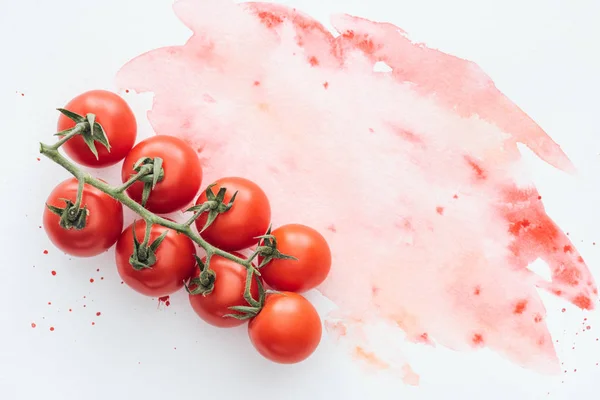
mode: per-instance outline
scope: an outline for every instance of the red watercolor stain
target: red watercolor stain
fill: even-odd
[[[54,331],[55,329],[55,328],[51,326],[49,329],[50,331]]]
[[[54,277],[57,273],[57,272],[53,270],[52,272],[51,270],[51,273]]]
[[[318,289],[340,307],[341,319],[348,332],[359,332],[371,315],[378,315],[398,325],[410,341],[427,331],[428,339],[450,348],[488,347],[521,366],[541,372],[559,372],[559,363],[545,319],[546,313],[538,288],[559,297],[582,309],[592,309],[598,297],[595,280],[568,235],[549,217],[534,183],[517,173],[527,167],[517,145],[523,144],[545,162],[566,172],[575,168],[556,142],[536,122],[496,87],[493,81],[477,64],[412,41],[404,31],[392,24],[341,14],[330,17],[335,35],[311,16],[279,4],[211,2],[210,6],[195,0],[178,0],[173,10],[200,39],[146,52],[127,63],[117,74],[117,85],[154,94],[148,117],[155,133],[179,136],[200,150],[207,164],[207,181],[239,170],[269,193],[275,221],[302,220],[312,226],[336,226],[336,234],[328,237],[334,261],[330,276]],[[279,173],[287,179],[273,179],[272,159],[256,157],[265,142],[277,156]],[[539,259],[548,265],[551,275],[548,281],[530,271],[528,265]],[[249,89],[250,77],[233,84],[230,76],[258,77],[267,91]],[[444,216],[439,218],[439,199],[460,198]],[[391,72],[382,76],[371,70],[378,61],[389,65]],[[275,74],[264,60],[275,56],[280,67]],[[362,335],[348,333],[347,338],[360,348]],[[365,268],[364,259],[355,254],[369,254],[369,268]],[[226,24],[213,23],[216,17],[228,19]],[[301,47],[304,60],[293,56]],[[315,166],[315,158],[329,161]],[[207,92],[215,101],[205,102]],[[238,51],[241,42],[248,51]]]
[[[31,323],[31,327],[34,328],[36,328],[37,324],[36,326],[36,323]]]
[[[43,250],[43,254],[46,254],[44,255],[48,254],[48,250]]]

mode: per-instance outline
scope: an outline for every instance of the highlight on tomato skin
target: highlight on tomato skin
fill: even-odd
[[[297,259],[273,259],[264,265],[260,270],[263,279],[272,289],[280,291],[305,292],[315,288],[325,281],[331,269],[332,257],[330,248],[325,238],[316,230],[303,224],[289,224],[278,227],[270,233],[275,237],[277,250],[282,253]],[[264,259],[259,256],[259,266]]]
[[[167,231],[165,238],[156,249],[156,262],[148,268],[137,270],[130,264],[130,258],[134,252],[133,223],[124,229],[116,245],[115,258],[118,272],[123,282],[138,293],[151,297],[160,297],[170,295],[183,288],[183,282],[193,275],[196,262],[194,257],[196,250],[192,240],[184,235],[160,225],[152,225],[149,243],[154,241]],[[135,221],[135,229],[137,241],[143,243],[146,226],[145,220]]]
[[[111,166],[124,159],[134,145],[137,137],[137,122],[132,110],[124,99],[117,94],[106,90],[90,90],[75,97],[66,104],[63,108],[83,116],[89,113],[95,114],[95,119],[104,129],[110,145],[110,151],[101,145],[97,146],[98,158],[96,158],[80,134],[74,137],[65,143],[62,147],[67,155],[78,164],[94,168],[101,168]],[[59,132],[75,127],[75,122],[61,113],[58,120],[57,127]]]
[[[195,222],[197,228],[202,238],[212,245],[226,251],[238,251],[256,244],[258,236],[265,234],[269,226],[271,218],[271,207],[267,195],[256,183],[248,179],[240,177],[224,177],[215,181],[210,190],[216,195],[221,188],[226,188],[224,203],[228,203],[237,191],[233,206],[227,212],[218,215],[212,224],[202,232],[208,218],[207,213],[202,214]],[[196,201],[196,205],[200,205],[207,201],[205,190]]]
[[[284,364],[294,364],[305,360],[315,352],[321,340],[322,334],[322,325],[320,317],[313,305],[301,295],[293,292],[278,292],[268,294],[263,307],[256,317],[252,318],[248,325],[248,332],[251,342],[255,348],[263,357],[274,362]]]
[[[124,160],[121,171],[121,177],[123,184],[135,174],[134,165],[142,158],[161,158],[164,176],[151,191],[145,207],[149,211],[160,214],[166,214],[181,210],[192,204],[200,189],[203,176],[203,170],[196,152],[184,141],[173,136],[165,135],[158,135],[146,139],[136,144]],[[127,194],[135,201],[141,204],[144,187],[144,182],[137,181],[127,189]]]
[[[62,251],[70,255],[78,257],[91,257],[101,254],[113,246],[119,238],[123,225],[123,207],[121,203],[93,186],[85,183],[83,191],[81,207],[86,207],[88,211],[84,229],[66,229],[59,225],[60,217],[44,206],[43,219],[43,224],[46,234],[54,245]],[[65,207],[64,198],[76,203],[79,181],[75,178],[68,178],[57,185],[49,195],[46,201],[47,205],[61,208]]]
[[[189,294],[189,301],[196,314],[204,321],[216,327],[225,328],[240,326],[247,322],[247,320],[242,320],[231,317],[225,315],[235,313],[228,307],[239,306],[247,306],[248,304],[244,298],[244,294],[247,272],[246,268],[242,265],[218,255],[213,255],[210,261],[210,269],[216,273],[216,277],[213,290],[209,294],[205,296],[201,294]],[[250,290],[253,299],[258,299],[259,295],[258,285],[254,277]],[[201,269],[197,268],[193,277],[198,277]],[[246,258],[242,255],[234,252],[233,255],[242,258]],[[201,261],[206,262],[205,257]]]

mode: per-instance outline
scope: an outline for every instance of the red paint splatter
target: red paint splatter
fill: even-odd
[[[101,312],[96,312],[96,316],[100,316],[101,314]]]
[[[587,325],[589,326],[586,326],[586,330],[591,330],[591,326]]]
[[[338,305],[345,324],[358,331],[374,313],[395,322],[411,341],[426,331],[429,338],[449,348],[465,349],[474,345],[487,346],[520,365],[540,371],[555,371],[559,365],[545,321],[546,310],[537,291],[539,287],[583,309],[591,309],[598,296],[593,277],[569,237],[548,216],[535,185],[515,173],[525,168],[517,144],[523,144],[548,163],[567,172],[574,169],[569,159],[541,127],[501,92],[476,64],[411,41],[405,32],[396,26],[345,15],[331,17],[336,36],[309,16],[280,4],[249,3],[236,8],[216,1],[206,8],[191,0],[176,1],[174,10],[201,39],[147,52],[123,66],[117,77],[118,85],[155,95],[149,120],[157,134],[173,134],[188,140],[210,163],[206,179],[237,172],[252,162],[245,174],[270,193],[276,220],[301,219],[314,226],[336,225],[337,233],[328,237],[335,261],[329,278],[319,290]],[[254,157],[266,141],[283,162],[278,165],[285,180],[273,179],[272,161]],[[527,268],[539,258],[548,264],[552,279],[545,281]],[[452,215],[441,218],[431,211],[451,195],[456,199],[452,204]],[[365,67],[384,61],[392,70],[383,76]],[[275,55],[282,67],[275,74],[263,60]],[[268,92],[247,87],[253,76],[260,77]],[[240,85],[231,84],[231,76],[247,76]],[[370,253],[370,268],[356,253]],[[236,23],[214,24],[217,15]],[[304,60],[291,56],[301,47]],[[208,92],[215,102],[204,102],[204,94]],[[240,41],[250,50],[238,52]],[[514,303],[527,298],[526,308]],[[295,34],[282,31],[284,22]],[[332,83],[324,92],[322,82]],[[356,238],[357,225],[363,234]]]
[[[95,322],[91,322],[91,325],[94,326],[95,324]]]
[[[37,324],[36,326],[36,323],[31,323],[31,327],[34,328],[36,328]]]
[[[44,255],[48,254],[48,250],[43,250],[43,254],[46,254]]]
[[[55,329],[52,325],[49,329],[50,331],[54,331]]]
[[[51,305],[51,302],[46,303],[49,305]]]
[[[41,161],[41,160],[38,156],[36,159],[37,161]]]
[[[72,309],[70,307],[69,312],[72,312]]]
[[[561,312],[564,313],[566,312],[566,308],[562,308]]]
[[[329,84],[328,82],[324,82],[323,85],[323,86],[326,90],[327,88],[328,90]]]
[[[89,281],[91,282],[89,283],[91,283],[95,282],[94,281],[93,277],[92,279],[91,277]]]
[[[51,273],[54,277],[57,273],[57,272],[53,270],[52,272],[51,270]]]
[[[158,298],[158,301],[159,307],[161,303],[164,303],[166,307],[170,306],[170,296],[163,296]]]
[[[438,206],[437,208],[436,206],[436,211],[439,215],[443,215],[444,211],[444,207]]]

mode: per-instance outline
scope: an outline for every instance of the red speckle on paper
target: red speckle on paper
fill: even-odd
[[[91,325],[94,326],[95,324],[95,322],[91,322]]]
[[[102,280],[104,280],[104,277],[99,278]]]
[[[101,312],[96,312],[96,316],[100,316],[101,314]]]
[[[36,323],[31,323],[31,327],[34,328],[36,328],[37,324],[36,326]]]
[[[561,312],[564,313],[566,312],[566,308],[562,308]]]
[[[41,160],[38,156],[36,159],[37,161],[41,161]]]
[[[57,273],[57,272],[53,270],[52,272],[51,270],[51,273],[54,277]]]
[[[158,298],[158,301],[159,307],[161,303],[164,303],[166,307],[170,306],[170,296],[163,296]]]
[[[89,283],[91,283],[95,282],[94,281],[93,277],[92,279],[91,277],[89,281],[91,282]]]
[[[99,268],[95,270],[98,272],[101,270]]]
[[[50,301],[46,304],[51,305],[51,302]]]
[[[69,312],[72,312],[72,309],[70,307]]]
[[[360,359],[385,360],[369,348],[363,326],[382,318],[402,330],[410,343],[425,333],[437,345],[463,351],[487,347],[519,365],[540,372],[560,371],[539,288],[584,310],[593,309],[598,297],[594,277],[569,237],[547,213],[518,147],[522,144],[547,163],[563,171],[574,172],[574,166],[558,144],[539,125],[497,88],[491,78],[475,63],[411,41],[407,34],[396,26],[338,13],[330,18],[334,33],[306,14],[279,4],[180,0],[174,3],[175,12],[195,34],[187,42],[146,52],[127,63],[117,74],[117,85],[153,94],[152,108],[147,115],[156,134],[177,135],[201,151],[207,181],[243,171],[245,177],[258,183],[270,195],[274,226],[292,220],[322,228],[335,260],[329,276],[318,290],[339,306],[338,318]],[[542,278],[528,268],[536,259],[547,263],[551,279]],[[402,371],[406,357],[400,349],[394,352],[395,362],[389,366]],[[391,72],[383,74],[372,71],[378,61],[389,65]],[[275,158],[257,156],[266,142]],[[398,337],[392,333],[385,339],[398,348]],[[368,269],[359,254],[369,254]],[[228,23],[214,23],[216,18],[228,18]],[[260,78],[260,89],[249,84]]]
[[[43,250],[43,254],[46,254],[44,255],[48,254],[48,250]]]
[[[591,330],[591,326],[587,325],[589,326],[586,326],[586,330]]]
[[[50,331],[54,331],[55,329],[52,325],[49,329]]]

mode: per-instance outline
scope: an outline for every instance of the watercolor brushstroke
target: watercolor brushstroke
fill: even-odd
[[[460,351],[487,346],[521,366],[543,372],[555,372],[559,366],[545,319],[546,311],[535,288],[543,288],[583,309],[592,309],[598,293],[590,271],[572,243],[548,215],[522,161],[516,143],[523,143],[549,164],[568,172],[574,169],[568,158],[539,126],[495,87],[491,79],[474,63],[411,42],[400,28],[347,15],[332,16],[336,36],[311,17],[285,6],[259,3],[236,4],[226,1],[180,0],[173,5],[178,18],[194,33],[185,44],[151,50],[128,62],[117,74],[118,87],[153,93],[154,101],[148,117],[157,134],[175,135],[194,145],[205,166],[206,183],[224,175],[242,175],[257,182],[271,197],[275,225],[290,222],[304,223],[319,229],[331,244],[334,260],[331,275],[319,290],[340,307],[328,323],[332,334],[344,334],[361,343],[362,329],[372,321],[385,321],[402,330],[408,341],[442,345]],[[549,265],[552,278],[548,282],[527,269],[538,257]],[[355,351],[380,365],[388,364],[361,344]],[[375,72],[376,62],[386,62],[392,72]],[[409,382],[419,380],[405,364],[401,369],[410,372]]]

